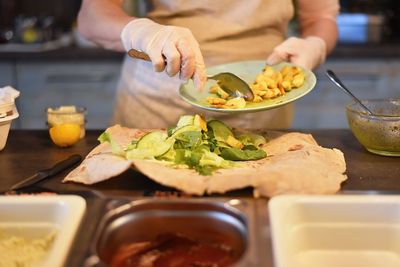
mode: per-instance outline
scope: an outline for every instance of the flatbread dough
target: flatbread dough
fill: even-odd
[[[260,160],[243,162],[242,166],[228,169],[219,169],[209,176],[200,175],[193,169],[171,167],[159,161],[141,160],[127,160],[111,153],[111,146],[107,143],[100,144],[92,150],[81,164],[67,175],[63,182],[72,181],[87,184],[91,184],[102,181],[121,174],[132,166],[153,180],[163,185],[178,189],[188,194],[199,195],[214,193],[224,193],[228,191],[248,187],[254,187],[254,196],[260,196],[271,197],[275,195],[292,193],[297,194],[333,194],[340,190],[340,184],[348,178],[345,174],[346,166],[343,153],[337,149],[330,149],[319,146],[312,135],[294,132],[263,131],[257,133],[263,135],[268,141],[263,147],[269,156]],[[116,125],[105,130],[112,135],[114,141],[118,142],[122,147],[126,147],[134,139],[138,139],[150,130],[131,129]]]

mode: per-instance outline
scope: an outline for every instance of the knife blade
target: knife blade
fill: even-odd
[[[68,157],[68,158],[57,163],[55,165],[48,169],[40,170],[31,176],[25,179],[24,180],[13,185],[10,190],[19,190],[37,183],[45,179],[55,175],[72,166],[80,162],[82,159],[81,155],[75,154]]]

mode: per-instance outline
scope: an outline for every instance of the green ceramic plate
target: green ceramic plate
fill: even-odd
[[[209,103],[206,100],[208,96],[216,96],[208,92],[210,87],[216,83],[215,81],[211,80],[207,81],[203,91],[201,92],[195,89],[192,80],[185,84],[181,85],[180,90],[180,96],[187,102],[195,106],[212,111],[228,113],[249,112],[253,112],[276,108],[297,100],[311,91],[316,86],[316,76],[309,70],[302,68],[305,74],[305,82],[301,87],[294,89],[282,96],[257,103],[247,103],[245,108],[241,109],[224,109],[211,107]],[[250,84],[255,81],[257,74],[259,74],[265,66],[265,61],[241,61],[243,62],[238,62],[215,66],[207,69],[207,74],[210,75],[216,74],[222,72],[230,72],[235,74]],[[283,66],[292,64],[286,63],[281,63],[276,65],[272,66],[275,70],[280,70]]]

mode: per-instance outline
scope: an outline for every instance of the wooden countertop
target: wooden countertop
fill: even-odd
[[[11,130],[8,141],[4,150],[0,152],[0,191],[6,190],[15,183],[31,175],[41,169],[45,169],[72,154],[77,153],[86,156],[90,150],[97,145],[97,138],[102,131],[93,130],[87,131],[86,137],[70,148],[59,148],[52,144],[47,131],[37,130]],[[321,146],[340,149],[344,154],[346,159],[348,180],[342,184],[342,190],[361,190],[400,191],[400,158],[379,156],[367,152],[357,141],[349,130],[302,130],[302,132],[311,133]],[[43,187],[58,191],[81,190],[95,189],[107,194],[126,194],[138,196],[153,190],[165,190],[169,189],[159,185],[137,172],[130,170],[121,175],[95,185],[88,186],[77,184],[61,184],[61,179],[68,173],[66,171],[51,179],[39,184]],[[239,192],[243,194],[252,194],[248,192]]]
[[[164,191],[169,189],[159,185],[137,172],[130,170],[119,176],[95,185],[88,186],[70,183],[62,185],[61,181],[69,169],[60,174],[39,184],[39,188],[48,191],[54,191],[63,194],[77,194],[83,196],[87,202],[87,210],[65,266],[83,266],[85,261],[89,259],[93,252],[95,233],[101,219],[109,207],[116,201],[137,199],[156,191]],[[4,150],[0,152],[0,192],[8,189],[15,183],[20,181],[41,169],[45,169],[75,153],[85,155],[98,144],[97,138],[101,132],[93,130],[87,131],[86,137],[70,148],[59,148],[52,144],[47,131],[41,130],[12,130],[9,135],[9,139]],[[349,130],[302,130],[302,132],[311,133],[321,146],[332,148],[337,148],[343,151],[346,159],[348,180],[342,184],[343,193],[355,192],[374,193],[378,190],[382,193],[395,193],[400,194],[400,158],[379,156],[367,152],[357,141]],[[258,228],[250,231],[256,231],[258,238],[251,254],[256,255],[259,266],[273,267],[272,257],[271,236],[269,232],[269,222],[267,208],[267,199],[252,200],[251,196],[252,190],[245,189],[236,191],[223,195],[214,195],[211,199],[225,199],[232,197],[238,197],[252,201],[254,205]]]

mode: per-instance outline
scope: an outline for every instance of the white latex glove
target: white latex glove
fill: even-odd
[[[284,61],[290,62],[309,69],[313,69],[325,61],[326,53],[326,45],[325,41],[321,38],[313,36],[308,37],[303,39],[302,38],[292,37],[289,38],[275,48],[271,55],[267,59],[267,64],[273,65],[278,63]]]
[[[156,23],[149,19],[145,18],[141,18],[130,21],[124,28],[121,33],[121,40],[126,51],[133,49],[142,51],[149,55],[155,71],[160,72],[166,69],[167,74],[172,77],[179,73],[180,79],[185,81],[192,77],[196,88],[202,88],[207,78],[206,76],[204,60],[197,42],[189,29],[181,27],[171,26],[166,26]]]

